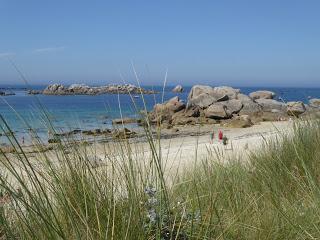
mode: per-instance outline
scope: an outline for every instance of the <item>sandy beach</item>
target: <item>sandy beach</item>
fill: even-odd
[[[292,131],[293,121],[281,121],[279,122],[263,122],[248,128],[224,128],[217,125],[187,126],[178,127],[179,131],[170,129],[163,130],[162,135],[166,137],[160,140],[161,146],[161,151],[159,148],[159,141],[155,140],[155,146],[158,156],[161,155],[161,160],[164,165],[165,170],[167,174],[175,172],[179,169],[184,169],[209,158],[222,162],[229,160],[238,160],[244,162],[248,159],[248,154],[262,147],[265,141],[273,139],[283,134],[288,134]],[[104,143],[96,142],[89,146],[88,149],[99,158],[99,165],[108,165],[108,161],[112,158],[116,158],[123,162],[123,158],[120,148],[127,144],[111,142]],[[137,139],[130,139],[130,147],[136,163],[146,164],[143,161],[152,158],[152,151],[149,143],[144,141],[137,141]],[[221,130],[228,139],[228,144],[225,146],[218,138],[218,131]],[[216,134],[212,142],[210,139],[210,134],[212,131]]]

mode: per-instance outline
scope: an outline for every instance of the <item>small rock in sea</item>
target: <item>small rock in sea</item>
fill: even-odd
[[[184,91],[183,87],[180,85],[178,85],[171,91],[175,93],[180,93]]]

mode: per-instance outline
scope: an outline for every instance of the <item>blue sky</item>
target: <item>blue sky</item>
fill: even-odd
[[[0,83],[22,83],[18,75],[6,58],[10,56],[26,76],[31,84],[45,84],[55,82],[67,83],[84,82],[91,84],[120,83],[122,77],[126,81],[134,81],[132,61],[144,85],[162,83],[168,68],[168,83],[173,85],[179,83],[186,85],[197,83],[204,83],[214,85],[251,86],[265,86],[320,87],[320,0],[273,0],[259,1],[255,0],[187,1],[164,0],[158,1],[122,1],[38,0],[0,0]]]

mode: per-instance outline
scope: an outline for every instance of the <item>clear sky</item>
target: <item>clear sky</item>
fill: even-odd
[[[161,84],[168,68],[168,84],[180,83],[186,85],[197,83],[207,83],[213,85],[252,86],[282,86],[305,87],[320,86],[320,0],[219,0],[192,0],[145,0],[115,1],[101,0],[0,0],[0,83],[22,83],[18,75],[6,58],[10,57],[16,63],[32,84],[45,84],[55,82],[69,83],[80,82],[95,84],[121,82],[121,76],[127,81],[133,81],[132,61],[135,66],[143,84]]]

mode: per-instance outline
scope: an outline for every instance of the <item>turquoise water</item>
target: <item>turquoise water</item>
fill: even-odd
[[[28,95],[23,89],[12,89],[17,94],[13,96],[8,96],[0,98],[0,113],[15,132],[19,139],[23,136],[27,139],[28,131],[28,126],[23,122],[25,121],[29,124],[31,128],[35,129],[41,138],[46,139],[48,126],[48,122],[44,116],[42,108],[45,108],[49,112],[50,121],[56,129],[63,131],[78,129],[110,128],[112,119],[122,117],[137,117],[137,112],[129,95],[110,95],[86,96],[82,95],[78,96],[62,96]],[[250,88],[240,88],[243,93],[247,94],[253,91],[264,89],[273,91],[277,93],[277,97],[281,97],[286,101],[299,100],[307,103],[309,98],[320,97],[320,88],[316,89],[299,88]],[[162,93],[154,95],[144,95],[147,110],[151,110],[154,104],[161,102],[162,97]],[[171,92],[172,87],[168,87],[164,93],[164,101],[174,96],[178,95],[181,99],[186,100],[190,87],[185,88],[186,92],[179,94]],[[141,97],[132,99],[140,110],[144,109],[144,104]],[[2,143],[7,141],[3,135],[0,139]],[[32,86],[33,89],[40,89],[44,86]],[[162,91],[162,87],[152,87],[157,90]],[[0,85],[0,87],[9,87]]]

